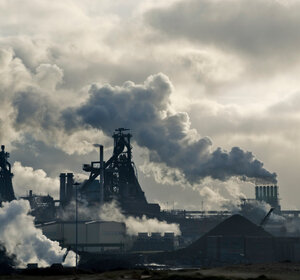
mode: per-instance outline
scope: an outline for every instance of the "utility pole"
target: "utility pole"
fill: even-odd
[[[76,196],[75,205],[75,243],[76,259],[76,271],[78,268],[78,185],[81,185],[77,182],[73,184],[75,187],[75,198]]]

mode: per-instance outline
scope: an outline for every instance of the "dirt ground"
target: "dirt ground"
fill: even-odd
[[[242,279],[246,279],[250,277],[257,277],[261,275],[268,277],[268,279],[289,280],[300,280],[300,263],[272,263],[270,264],[263,264],[241,265],[231,266],[209,269],[205,270],[201,270],[202,275],[221,275],[235,277],[239,277]]]
[[[266,280],[270,279],[279,280],[300,280],[300,264],[282,263],[274,263],[272,264],[241,265],[207,269],[200,269],[170,270],[163,270],[159,271],[155,270],[129,270],[115,271],[93,274],[78,274],[59,276],[38,276],[22,275],[0,276],[0,280],[5,279],[9,280],[14,279],[22,279],[27,280],[31,279],[56,280],[115,280],[137,280],[135,279],[144,280],[158,280],[162,279],[177,280],[194,280],[198,279],[207,280],[231,280],[229,279]]]

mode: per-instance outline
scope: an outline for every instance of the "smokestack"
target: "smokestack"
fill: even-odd
[[[278,191],[277,186],[274,186],[274,199],[276,199],[277,201],[278,197]]]
[[[272,185],[270,188],[270,195],[273,201],[274,197],[274,189]]]
[[[73,186],[74,182],[73,177],[73,173],[67,173],[67,178],[66,195],[66,201],[71,201],[73,193]]]
[[[100,147],[100,203],[103,204],[104,198],[104,160],[103,162],[104,155],[103,157],[104,150],[103,145],[98,146]]]
[[[263,196],[262,200],[264,200],[265,202],[266,198],[266,186],[263,186]]]
[[[270,197],[270,186],[267,186],[266,189],[266,200],[268,201]]]
[[[255,196],[256,200],[259,200],[259,188],[257,185],[255,188]]]
[[[61,207],[64,206],[66,199],[66,175],[65,173],[61,173],[60,176],[60,205]]]
[[[263,193],[262,188],[262,186],[260,186],[259,189],[259,200],[262,200]]]

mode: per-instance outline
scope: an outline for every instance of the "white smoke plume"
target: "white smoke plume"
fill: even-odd
[[[78,220],[85,220],[83,221],[90,220],[96,220],[100,217],[98,215],[99,207],[97,206],[89,205],[88,202],[80,197],[78,197],[78,201],[77,210]],[[64,208],[63,210],[60,210],[59,215],[60,220],[69,221],[71,220],[74,221],[75,219],[76,200],[72,199]]]
[[[50,240],[43,234],[41,230],[36,228],[34,224],[34,217],[28,214],[30,211],[30,206],[28,201],[22,200],[15,200],[11,202],[4,202],[2,207],[0,209],[0,243],[5,247],[7,255],[14,257],[17,267],[25,267],[29,263],[37,263],[41,267],[45,267],[55,263],[61,263],[64,255],[66,253],[66,249],[61,248],[58,242]],[[75,253],[70,250],[63,265],[70,266],[75,266]]]
[[[59,183],[59,178],[53,178],[49,177],[45,171],[41,169],[36,169],[35,171],[32,167],[24,166],[19,162],[15,161],[12,168],[14,173],[14,188],[16,196],[24,196],[28,190],[32,190],[36,194],[50,195],[58,199]]]
[[[107,221],[111,221],[122,222],[126,224],[127,233],[130,235],[136,235],[140,232],[149,232],[147,233],[156,232],[164,233],[167,232],[174,232],[175,235],[180,235],[181,233],[179,227],[179,225],[174,223],[170,224],[164,221],[160,221],[154,218],[148,218],[144,215],[142,218],[130,216],[127,217],[121,213],[121,212],[115,201],[104,204],[101,208],[99,212],[99,216],[101,220]]]
[[[227,205],[227,209],[233,211],[231,212],[236,213],[238,212],[250,220],[254,223],[259,224],[267,214],[271,208],[269,204],[264,201],[253,200],[249,200],[244,203],[241,201],[238,205],[236,204],[232,207],[230,209],[230,204]],[[284,224],[285,222],[286,221],[284,217],[280,215],[273,212],[272,212],[268,220],[269,223],[279,223],[277,222]]]
[[[300,222],[299,218],[295,218],[291,219],[286,219],[284,225],[284,227],[282,227],[282,234],[284,235],[295,236],[299,237],[300,235]]]

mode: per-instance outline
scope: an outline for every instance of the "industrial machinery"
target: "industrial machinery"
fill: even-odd
[[[81,183],[77,182],[72,173],[60,173],[60,199],[56,200],[49,196],[33,194],[30,190],[29,196],[21,198],[29,200],[32,209],[31,214],[35,216],[35,222],[43,224],[54,221],[74,222],[76,215],[75,209],[84,210],[79,213],[79,221],[84,222],[98,219],[98,213],[102,204],[116,201],[123,214],[140,217],[144,215],[169,223],[175,223],[180,225],[180,230],[185,244],[189,243],[203,235],[220,222],[232,215],[231,211],[194,211],[173,209],[161,211],[159,204],[149,203],[138,181],[136,168],[132,158],[132,148],[131,144],[132,136],[128,129],[118,127],[112,135],[114,143],[112,156],[105,162],[103,146],[97,144],[100,153],[99,159],[83,166],[83,170],[89,173],[89,178]],[[274,210],[274,214],[281,215],[290,219],[298,219],[300,210],[280,210],[278,186],[260,185],[255,188],[256,195],[255,199],[245,200],[241,207],[241,214],[247,217],[255,217],[257,225],[266,214],[264,208],[259,206],[265,203],[269,204]],[[9,156],[2,145],[0,155],[0,201],[12,201],[15,197],[12,184],[11,166],[8,161]],[[267,227],[274,226],[274,222],[270,220]]]
[[[49,221],[53,221],[56,217],[56,213],[55,202],[53,198],[49,195],[41,195],[33,194],[32,190],[29,190],[29,194],[28,196],[20,197],[23,199],[28,200],[29,203],[31,208],[30,214],[34,216],[35,218],[35,222],[37,223],[41,223]]]
[[[11,201],[15,199],[15,196],[13,188],[12,181],[13,174],[11,171],[11,166],[9,162],[8,163],[9,153],[5,152],[5,146],[3,145],[1,146],[0,159],[0,202],[7,201]]]
[[[268,221],[271,214],[274,210],[274,208],[271,208],[264,218],[262,220],[260,223],[260,227],[263,227],[267,222]]]
[[[105,162],[103,159],[103,145],[97,145],[100,149],[100,160],[83,165],[83,170],[90,173],[89,179],[82,183],[79,188],[80,197],[85,199],[90,204],[100,204],[112,201],[113,200],[117,202],[125,213],[138,216],[145,214],[149,216],[154,216],[160,213],[160,206],[157,204],[151,204],[147,202],[144,192],[142,190],[137,178],[136,168],[132,159],[132,147],[130,142],[132,135],[124,128],[115,129],[115,132],[112,136],[114,140],[114,145],[113,154],[110,159]],[[66,175],[62,173],[60,176],[60,202],[63,206],[68,204],[74,196],[74,189],[72,179],[72,174],[67,174],[67,184],[66,181]],[[96,180],[97,176],[101,179]]]

